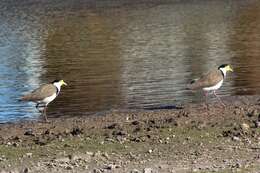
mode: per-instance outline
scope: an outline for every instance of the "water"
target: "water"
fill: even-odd
[[[234,67],[235,73],[228,75],[223,87],[217,92],[222,96],[250,94],[259,94],[260,88],[260,2],[256,0],[229,0],[198,1],[185,0],[167,1],[146,0],[142,1],[114,0],[19,0],[0,1],[0,82],[0,122],[14,121],[22,119],[37,119],[40,115],[35,109],[33,103],[25,103],[16,101],[21,95],[36,88],[41,84],[57,79],[63,79],[70,85],[63,88],[61,94],[49,107],[48,117],[87,115],[115,109],[137,109],[151,107],[170,106],[181,103],[198,102],[202,101],[201,93],[192,93],[185,90],[186,84],[192,79],[223,63],[230,63]]]

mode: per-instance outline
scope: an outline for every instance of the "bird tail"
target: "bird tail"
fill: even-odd
[[[195,90],[197,88],[197,84],[196,83],[197,79],[195,79],[191,81],[186,87],[187,90]]]
[[[17,100],[20,101],[26,101],[30,100],[30,96],[29,95],[25,95],[21,97]]]

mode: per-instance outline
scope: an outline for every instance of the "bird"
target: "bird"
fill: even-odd
[[[225,79],[228,71],[233,72],[233,70],[229,64],[222,64],[216,69],[214,69],[203,75],[199,78],[191,81],[189,85],[188,84],[188,89],[195,90],[203,90],[206,98],[206,102],[207,102],[207,98],[208,92],[214,91],[213,92],[214,96],[218,99],[221,104],[225,107],[225,105],[218,95],[216,94],[216,90],[218,90],[223,84],[224,79]]]
[[[65,80],[54,80],[53,82],[46,84],[41,85],[40,87],[25,95],[20,98],[20,101],[28,101],[35,102],[36,104],[36,106],[35,106],[38,111],[41,112],[44,117],[46,122],[48,121],[46,113],[48,104],[54,100],[59,94],[61,89],[61,86],[65,85],[66,86],[68,84],[63,81]],[[42,105],[44,107],[43,111],[42,111],[38,108]]]

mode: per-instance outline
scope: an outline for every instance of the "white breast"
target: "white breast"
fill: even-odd
[[[46,106],[52,101],[56,98],[57,94],[56,96],[56,93],[51,96],[45,98],[42,102],[46,104]]]
[[[216,85],[209,87],[203,88],[204,91],[208,91],[215,90],[219,89],[222,85],[223,84],[223,80],[221,80],[221,81],[216,84]]]

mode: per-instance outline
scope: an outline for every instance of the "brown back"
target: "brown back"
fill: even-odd
[[[57,88],[52,84],[47,84],[43,85],[37,89],[36,89],[32,92],[22,97],[21,100],[30,101],[40,101],[47,97],[48,97],[54,94],[55,92],[56,94]]]
[[[222,80],[223,80],[223,76],[220,70],[215,70],[211,71],[201,77],[197,80],[193,81],[190,85],[189,88],[193,90],[201,89],[206,87],[210,87],[215,85]]]

